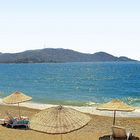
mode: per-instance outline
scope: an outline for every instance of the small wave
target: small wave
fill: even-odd
[[[124,99],[124,100],[127,104],[140,107],[140,98],[138,97],[128,97]]]
[[[93,102],[89,101],[91,102],[87,102],[86,105],[90,106],[97,105],[99,103]]]

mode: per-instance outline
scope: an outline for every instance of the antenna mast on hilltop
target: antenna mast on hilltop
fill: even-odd
[[[44,48],[45,50],[46,46],[46,42],[44,41],[43,49]]]

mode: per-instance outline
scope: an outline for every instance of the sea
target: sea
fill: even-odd
[[[42,104],[49,104],[79,106],[92,106],[103,103],[107,102],[113,99],[121,99],[126,103],[133,106],[140,107],[140,62],[93,62],[74,62],[72,63],[52,63],[30,64],[0,64],[0,97],[1,99],[10,94],[16,91],[20,91],[27,95],[32,96],[32,102]]]

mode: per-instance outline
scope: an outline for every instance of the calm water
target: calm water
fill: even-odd
[[[136,62],[131,62],[129,63],[72,63],[50,64],[0,64],[0,97],[2,98],[12,92],[16,91],[20,91],[33,97],[34,102],[42,103],[61,104],[80,105],[84,105],[89,104],[92,102],[100,103],[108,101],[113,98],[118,98],[122,99],[129,104],[137,106],[140,106],[140,63]]]

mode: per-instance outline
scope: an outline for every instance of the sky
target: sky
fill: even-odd
[[[135,59],[140,60],[140,1],[138,0],[0,0],[0,52],[4,53],[9,52],[13,53],[28,50],[47,48],[61,48],[70,49],[86,53],[93,53],[97,52],[102,51],[112,54],[116,56],[126,56]]]

